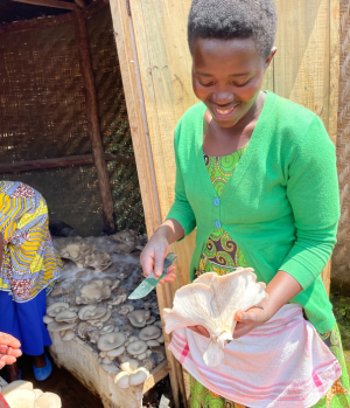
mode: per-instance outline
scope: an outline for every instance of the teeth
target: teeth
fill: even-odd
[[[233,109],[232,107],[231,109],[225,110],[221,110],[217,109],[217,110],[220,114],[225,115],[232,111]]]

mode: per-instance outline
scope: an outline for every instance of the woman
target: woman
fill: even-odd
[[[0,181],[0,249],[0,302],[0,332],[9,333],[20,341],[24,353],[33,356],[33,368],[35,378],[39,381],[45,380],[50,374],[52,370],[51,364],[44,352],[44,347],[51,344],[50,337],[43,321],[43,317],[46,313],[46,289],[50,289],[54,281],[60,276],[62,269],[62,263],[53,245],[48,228],[48,211],[46,203],[41,194],[32,188],[20,182]],[[16,363],[8,367],[8,383],[20,378],[20,372]]]
[[[193,90],[201,103],[190,108],[180,120],[175,132],[176,181],[175,200],[166,220],[155,233],[142,253],[141,260],[145,277],[153,270],[159,276],[169,245],[187,235],[197,226],[196,246],[190,269],[190,279],[212,270],[220,274],[230,273],[238,267],[253,267],[259,280],[267,284],[268,298],[248,311],[240,311],[234,316],[238,322],[233,337],[239,338],[265,323],[289,302],[299,303],[325,343],[335,355],[343,369],[342,376],[315,406],[321,408],[350,407],[349,384],[338,329],[320,275],[330,256],[336,241],[336,234],[339,215],[339,198],[335,157],[335,150],[319,117],[306,109],[269,92],[260,91],[264,75],[276,52],[273,47],[277,25],[277,16],[273,0],[194,0],[189,14],[188,37],[193,64],[192,68]],[[201,408],[242,408],[242,405],[214,394],[192,377],[191,384],[191,406]],[[175,280],[174,268],[170,268],[162,283]],[[197,326],[190,328],[201,335],[209,336],[205,328]]]

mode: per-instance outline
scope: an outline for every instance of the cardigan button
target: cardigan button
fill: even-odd
[[[215,198],[214,201],[215,206],[217,206],[218,207],[220,203],[219,199],[217,198]]]
[[[221,228],[221,223],[218,221],[216,221],[215,224],[217,228]]]

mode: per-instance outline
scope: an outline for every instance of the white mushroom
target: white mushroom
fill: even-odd
[[[105,323],[106,322],[110,319],[112,312],[112,311],[108,309],[106,312],[106,314],[99,319],[101,323]]]
[[[131,338],[130,336],[125,344],[127,346],[132,343],[137,341],[140,339],[136,336],[131,336]]]
[[[18,381],[14,381],[7,385],[1,388],[1,392],[3,396],[5,396],[9,393],[14,390],[24,389],[29,390],[33,390],[33,385],[31,382],[22,380],[16,380]]]
[[[25,389],[15,389],[11,391],[5,396],[5,398],[8,404],[11,408],[33,408],[35,407],[34,402],[35,404],[35,394],[33,390]]]
[[[46,392],[42,394],[35,400],[35,407],[39,408],[61,408],[62,404],[61,400],[59,396],[53,393],[47,392]]]
[[[156,340],[149,340],[146,342],[148,347],[156,347],[160,346],[160,343]]]
[[[56,332],[65,331],[69,329],[71,329],[76,326],[76,324],[75,322],[71,323],[61,323],[61,324],[55,321],[53,321],[47,326],[47,330],[52,332]]]
[[[120,306],[119,310],[118,308],[118,313],[123,316],[127,315],[127,314],[132,312],[133,310],[134,312],[134,306],[129,304],[124,305]]]
[[[94,344],[96,344],[98,341],[100,337],[100,335],[99,331],[95,330],[97,331],[92,331],[88,333],[89,338],[91,343]]]
[[[75,338],[75,332],[71,330],[67,330],[63,336],[60,338],[64,341],[69,341]]]
[[[138,360],[139,360],[141,361],[146,359],[147,358],[147,354],[145,353],[141,353],[143,354],[140,354],[136,356]]]
[[[75,312],[68,310],[70,309],[66,309],[59,313],[55,316],[55,320],[58,322],[66,322],[68,323],[75,322],[78,317],[78,314]]]
[[[232,334],[238,321],[232,318],[238,310],[247,310],[261,301],[266,297],[265,284],[256,282],[256,276],[251,268],[238,268],[235,272],[222,276],[220,276],[213,272],[208,272],[202,275],[193,283],[185,286],[178,290],[175,295],[173,309],[164,309],[163,315],[166,325],[166,332],[169,333],[176,329],[189,326],[202,325],[207,329],[210,335],[210,342],[203,355],[203,359],[206,365],[210,367],[215,367],[219,365],[224,357],[224,347],[228,341],[233,341]]]
[[[114,383],[120,388],[125,389],[129,388],[130,384],[129,385],[130,377],[129,373],[121,371],[116,377],[115,376]]]
[[[110,334],[105,334],[100,337],[98,341],[97,346],[101,351],[108,351],[113,349],[118,348],[124,344],[126,340],[125,334],[121,333],[108,333]]]
[[[116,279],[112,285],[111,288],[112,291],[116,289],[116,287],[117,289],[120,283],[120,280]]]
[[[100,279],[95,280],[84,284],[80,290],[80,297],[82,302],[88,304],[95,304],[100,301],[106,299],[110,298],[111,294],[111,289],[109,285],[107,285],[104,281]]]
[[[152,340],[156,339],[160,337],[162,333],[160,328],[156,326],[147,326],[141,330],[139,334],[139,338],[142,340],[149,341],[147,340]]]
[[[104,327],[103,327],[100,332],[101,335],[110,333],[114,332],[115,327],[112,325],[108,325]]]
[[[145,382],[148,377],[150,373],[149,372],[146,368],[142,367],[140,367],[135,373],[130,375],[130,377],[129,384],[132,386],[136,386],[141,384]]]
[[[119,348],[108,351],[107,354],[108,357],[112,357],[112,360],[117,357],[121,355],[125,352],[126,348],[123,346],[119,347]]]
[[[52,318],[47,315],[46,314],[43,318],[44,323],[47,324],[48,324],[54,321],[54,318]]]
[[[43,391],[39,389],[33,389],[34,394],[35,392],[35,397],[36,399],[41,395],[43,394]]]
[[[127,346],[127,352],[131,355],[138,355],[143,353],[147,350],[147,346],[146,342],[142,340],[138,340],[138,341],[132,343]]]
[[[129,373],[130,374],[136,371],[139,366],[139,362],[137,360],[133,359],[129,359],[127,362],[123,362],[120,366],[120,368],[121,370]]]
[[[143,327],[146,325],[146,321],[148,320],[150,316],[150,312],[145,310],[134,310],[134,311],[128,314],[127,316],[131,324],[135,327]]]
[[[96,271],[100,272],[105,270],[109,268],[112,265],[113,261],[110,255],[106,252],[101,253],[97,251],[96,251],[90,255],[86,256],[85,261],[86,266],[88,266],[93,267]]]
[[[57,314],[69,308],[69,304],[64,302],[57,302],[55,303],[54,303],[47,308],[47,314],[48,316],[53,318],[56,317]]]
[[[125,302],[127,299],[127,293],[120,293],[122,294],[118,294],[115,299],[112,300],[107,302],[110,305],[116,306],[121,304]]]
[[[150,318],[146,321],[146,325],[151,325],[155,322],[156,318],[154,316],[150,316]]]
[[[80,320],[95,320],[100,318],[106,314],[107,310],[106,308],[102,306],[98,307],[94,305],[88,305],[81,308],[78,314]]]

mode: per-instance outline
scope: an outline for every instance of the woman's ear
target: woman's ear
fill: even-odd
[[[271,52],[267,58],[265,62],[265,68],[266,70],[269,66],[275,55],[277,51],[277,47],[273,47],[271,51]]]

